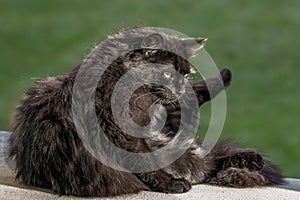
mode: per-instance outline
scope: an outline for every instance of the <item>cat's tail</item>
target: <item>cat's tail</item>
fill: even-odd
[[[283,177],[280,170],[277,166],[273,164],[269,161],[265,159],[264,162],[262,169],[258,172],[262,175],[268,180],[268,185],[282,185],[286,184],[286,182]]]

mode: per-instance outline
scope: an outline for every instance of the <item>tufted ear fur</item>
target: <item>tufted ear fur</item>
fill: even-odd
[[[183,45],[184,47],[187,51],[189,55],[189,56],[193,56],[195,53],[203,48],[205,43],[207,40],[207,38],[184,38],[186,39],[182,39]]]
[[[141,46],[143,48],[158,48],[162,46],[163,42],[163,38],[160,34],[156,33],[154,33],[150,35],[143,39]]]

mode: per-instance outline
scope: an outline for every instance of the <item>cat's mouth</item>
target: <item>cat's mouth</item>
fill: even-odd
[[[163,104],[173,104],[177,101],[179,97],[175,96],[177,95],[171,94],[169,95],[168,95],[165,97],[160,99],[160,103]]]
[[[166,88],[159,88],[155,93],[158,98],[159,98],[158,103],[163,104],[161,105],[175,104],[181,97],[185,91],[182,89],[174,94],[170,89]]]

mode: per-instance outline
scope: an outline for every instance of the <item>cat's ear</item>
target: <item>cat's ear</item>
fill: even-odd
[[[162,46],[163,42],[163,38],[160,34],[156,33],[154,33],[144,38],[141,45],[142,48],[158,48]]]
[[[188,52],[189,56],[192,56],[204,47],[204,45],[207,40],[207,38],[186,38],[182,39],[182,41],[183,45],[187,52]]]

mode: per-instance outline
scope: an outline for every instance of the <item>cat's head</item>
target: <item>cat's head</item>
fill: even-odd
[[[205,38],[180,38],[174,35],[167,34],[148,31],[135,37],[123,35],[117,39],[134,50],[124,54],[121,58],[123,65],[126,70],[139,69],[141,74],[146,73],[150,77],[154,79],[159,80],[159,84],[152,83],[147,85],[153,94],[157,95],[161,99],[161,103],[168,104],[176,101],[178,96],[185,92],[184,80],[185,82],[194,71],[188,59],[203,47],[206,40]],[[145,70],[146,64],[148,68],[153,67],[154,71],[156,69],[160,72],[156,73],[150,70]]]

